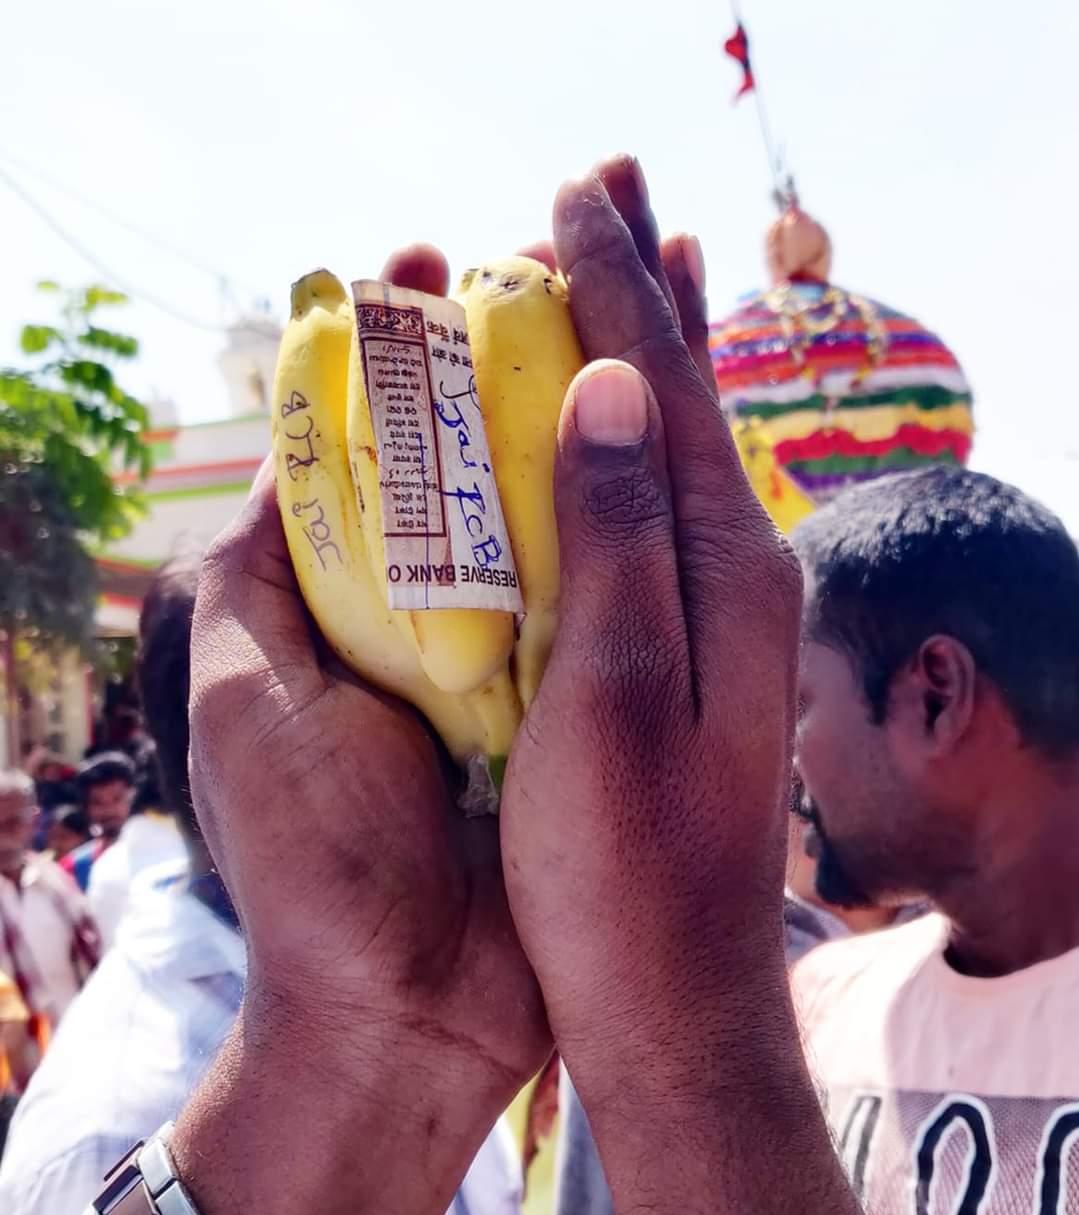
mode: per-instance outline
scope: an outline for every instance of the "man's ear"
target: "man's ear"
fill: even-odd
[[[955,748],[969,729],[975,708],[976,667],[972,654],[964,644],[947,635],[934,635],[921,644],[907,671],[908,689],[914,700],[914,708],[920,717],[925,739],[937,752],[944,753]]]

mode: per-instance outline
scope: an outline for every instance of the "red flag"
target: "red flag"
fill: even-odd
[[[743,95],[755,89],[755,82],[750,62],[748,37],[743,26],[739,21],[735,32],[724,44],[724,51],[740,64],[743,70],[743,81],[733,99],[736,103]]]

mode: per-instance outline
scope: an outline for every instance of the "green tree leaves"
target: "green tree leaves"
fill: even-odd
[[[0,368],[0,628],[30,634],[42,640],[83,643],[90,637],[97,591],[91,547],[126,535],[144,507],[137,490],[114,480],[114,473],[130,474],[119,480],[135,485],[151,471],[151,450],[143,439],[150,420],[145,406],[118,384],[116,366],[138,355],[137,339],[95,323],[97,310],[125,304],[126,296],[98,284],[71,291],[49,280],[37,286],[55,298],[60,316],[55,324],[27,324],[22,331],[19,344],[32,363],[26,368]]]

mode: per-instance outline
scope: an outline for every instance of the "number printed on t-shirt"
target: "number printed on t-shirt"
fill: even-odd
[[[840,1125],[839,1151],[857,1197],[876,1213],[908,1211],[915,1215],[989,1215],[993,1212],[1030,1212],[1034,1215],[1066,1215],[1079,1208],[1079,1102],[1020,1098],[988,1098],[959,1093],[945,1095],[854,1091]],[[915,1104],[925,1112],[914,1122],[909,1117]]]

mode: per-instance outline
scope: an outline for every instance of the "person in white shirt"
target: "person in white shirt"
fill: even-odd
[[[93,835],[87,843],[64,856],[61,867],[73,877],[81,890],[88,891],[90,875],[95,864],[117,841],[129,816],[135,792],[135,768],[131,758],[120,752],[103,752],[95,755],[80,766],[77,778],[80,799],[88,817]]]
[[[187,787],[189,639],[199,560],[192,554],[161,569],[143,605],[137,670],[147,723],[157,746],[156,758],[163,803],[173,808],[187,854],[144,869],[131,880],[127,912],[118,925],[115,943],[67,1018],[16,1110],[0,1172],[0,1212],[9,1215],[80,1215],[116,1159],[178,1112],[217,1053],[236,1019],[244,989],[247,951],[229,900],[199,834]],[[500,1125],[482,1147],[455,1201],[452,1215],[514,1215],[521,1192],[520,1170],[512,1156],[508,1132]],[[123,847],[122,835],[99,865]]]
[[[58,1023],[99,958],[99,939],[84,898],[57,863],[28,851],[33,831],[35,804],[34,786],[30,778],[20,771],[0,772],[0,970],[12,977],[31,1013],[53,1027]]]
[[[90,871],[87,896],[105,948],[111,947],[130,901],[133,882],[141,872],[167,863],[187,860],[184,841],[173,815],[165,809],[152,752],[138,774],[135,798],[130,816],[122,828],[117,842],[101,855]]]
[[[941,467],[875,481],[847,492],[799,526],[791,537],[807,575],[796,762],[808,794],[820,897],[852,907],[927,899],[933,910],[920,921],[814,949],[791,973],[803,1037],[837,1142],[857,1194],[875,1215],[1078,1211],[1079,1054],[1074,1048],[1079,1002],[1079,550],[1058,517],[1014,487],[969,470]]]

